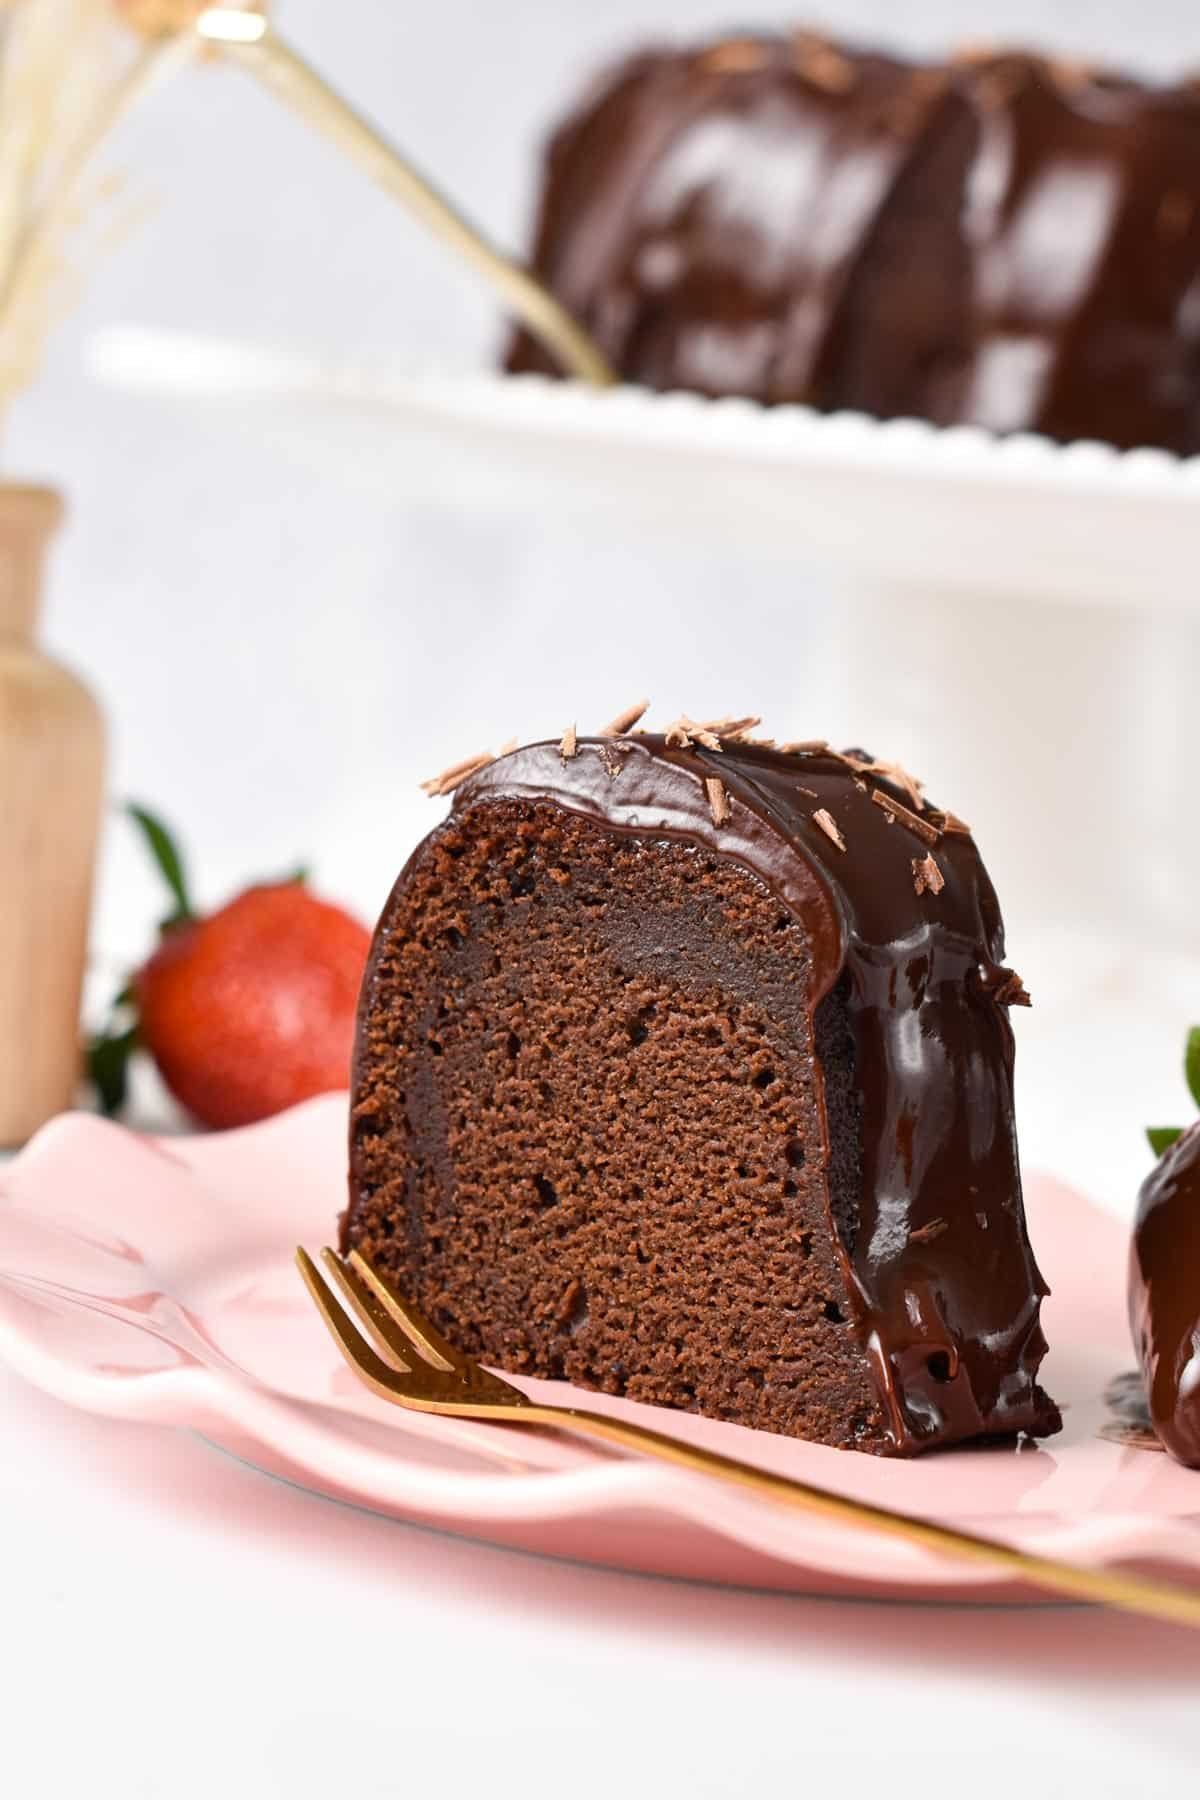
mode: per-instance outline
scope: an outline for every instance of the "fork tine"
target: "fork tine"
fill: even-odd
[[[349,1266],[362,1280],[389,1317],[400,1329],[411,1348],[416,1350],[433,1367],[448,1373],[470,1371],[477,1367],[472,1360],[454,1348],[418,1310],[379,1275],[368,1260],[357,1250],[351,1250],[348,1260]]]
[[[404,1373],[410,1373],[418,1355],[418,1349],[398,1327],[357,1271],[328,1246],[319,1253],[326,1284],[335,1287],[364,1328],[385,1360]]]
[[[342,1308],[336,1304],[308,1253],[300,1246],[296,1252],[296,1262],[314,1303],[342,1355],[356,1374],[384,1397],[393,1400],[406,1397],[409,1389],[402,1372],[388,1365],[361,1335]]]

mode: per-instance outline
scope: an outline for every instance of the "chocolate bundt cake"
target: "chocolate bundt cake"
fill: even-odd
[[[1200,1125],[1194,1123],[1164,1153],[1140,1190],[1129,1268],[1129,1309],[1131,1326],[1145,1384],[1145,1395],[1155,1432],[1170,1454],[1185,1465],[1200,1468]]]
[[[1004,955],[998,903],[966,825],[924,803],[918,785],[896,767],[815,744],[776,747],[747,738],[752,721],[678,722],[665,735],[629,734],[633,713],[598,738],[536,744],[458,768],[431,787],[456,792],[452,813],[415,851],[382,913],[364,985],[353,1082],[350,1200],[341,1242],[362,1250],[466,1349],[494,1365],[840,1446],[904,1455],[982,1435],[1055,1432],[1059,1414],[1039,1385],[1041,1281],[1025,1230],[1012,1110],[1012,1038],[1006,1008],[1026,998]]]
[[[925,68],[798,34],[635,55],[599,86],[551,140],[533,265],[630,382],[957,424],[1200,452],[1200,81],[1159,89],[1079,66],[1016,54],[971,56]],[[519,335],[509,357],[511,369],[554,371],[532,339]]]

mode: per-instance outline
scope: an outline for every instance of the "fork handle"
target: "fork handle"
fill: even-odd
[[[742,1461],[683,1442],[651,1428],[584,1409],[544,1406],[530,1403],[515,1414],[511,1423],[547,1425],[642,1453],[802,1511],[865,1530],[874,1530],[932,1551],[1019,1576],[1045,1590],[1076,1601],[1098,1603],[1129,1612],[1200,1628],[1200,1592],[1115,1571],[1083,1567],[1030,1553],[980,1535],[842,1495],[810,1483],[769,1472]]]

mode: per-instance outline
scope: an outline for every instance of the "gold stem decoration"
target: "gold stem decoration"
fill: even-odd
[[[413,164],[286,43],[263,15],[229,6],[209,6],[197,16],[194,28],[199,37],[253,74],[479,271],[508,307],[570,375],[597,387],[613,386],[616,378],[594,341],[538,279],[495,248]]]

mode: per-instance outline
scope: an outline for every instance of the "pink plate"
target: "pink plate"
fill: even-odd
[[[375,1400],[342,1365],[297,1278],[292,1249],[329,1242],[343,1194],[345,1097],[330,1096],[249,1131],[169,1141],[145,1139],[88,1116],[67,1116],[50,1125],[0,1177],[0,1353],[33,1384],[76,1406],[113,1417],[190,1428],[249,1462],[319,1493],[403,1519],[509,1545],[637,1570],[765,1587],[875,1597],[1031,1600],[1031,1591],[899,1542],[793,1513],[686,1473],[557,1438],[404,1413]],[[1028,1549],[1094,1564],[1131,1563],[1200,1583],[1200,1480],[1156,1453],[1103,1440],[1105,1386],[1132,1362],[1123,1312],[1125,1230],[1067,1189],[1035,1176],[1028,1195],[1035,1245],[1055,1293],[1047,1306],[1047,1386],[1065,1407],[1066,1431],[1044,1448],[976,1448],[901,1464],[531,1382],[529,1388],[650,1419],[662,1429],[849,1494],[966,1525]]]

